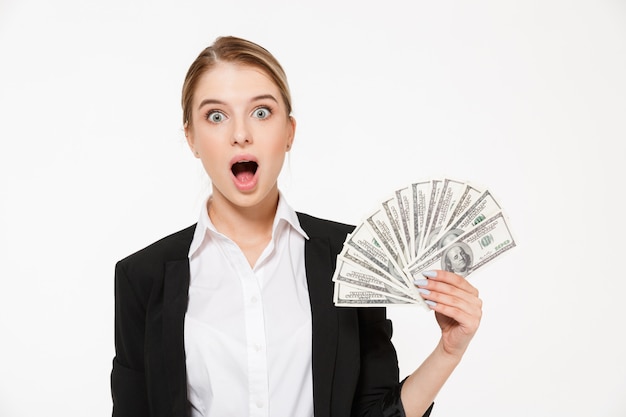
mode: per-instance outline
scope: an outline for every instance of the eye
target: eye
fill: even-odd
[[[267,107],[259,107],[253,111],[253,117],[263,120],[263,119],[267,119],[271,114],[271,110]]]
[[[224,121],[225,119],[225,115],[219,111],[215,110],[211,111],[207,114],[206,119],[213,123],[220,123]]]

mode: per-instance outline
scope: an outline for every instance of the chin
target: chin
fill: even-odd
[[[257,188],[246,192],[237,191],[237,193],[230,201],[234,204],[240,207],[247,208],[251,208],[262,204],[268,200],[272,195],[271,191],[264,192]]]

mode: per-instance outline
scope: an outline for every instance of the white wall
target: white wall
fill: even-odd
[[[483,324],[464,360],[438,398],[434,416],[626,416],[625,268],[623,195],[626,118],[626,3],[617,0],[469,1],[277,1],[162,1],[0,0],[0,416],[110,416],[109,374],[113,353],[113,267],[116,260],[194,221],[209,184],[183,141],[178,93],[186,70],[199,51],[221,34],[244,36],[265,46],[280,59],[290,76],[298,125],[297,141],[281,183],[292,207],[319,216],[354,223],[387,192],[416,180],[443,175],[467,179],[493,190],[508,213],[520,247],[471,278],[485,301]],[[391,310],[403,376],[420,363],[436,343],[439,334],[432,315],[420,309],[401,307]]]

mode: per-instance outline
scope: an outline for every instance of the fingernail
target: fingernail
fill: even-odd
[[[421,288],[417,288],[418,292],[420,292],[422,294],[426,295],[430,294],[430,291],[427,289]]]
[[[422,274],[424,276],[430,278],[436,277],[437,276],[437,272],[432,270],[427,270],[429,271],[423,271]]]
[[[417,279],[413,281],[416,286],[426,286],[428,284],[428,280],[426,279]]]
[[[433,307],[437,305],[437,303],[431,300],[425,300],[425,303],[431,307]]]

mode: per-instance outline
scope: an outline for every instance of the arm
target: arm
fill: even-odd
[[[143,358],[145,319],[145,305],[140,300],[128,279],[125,269],[119,262],[115,270],[115,345],[116,355],[113,361],[113,367],[111,375],[111,390],[113,401],[113,417],[148,417],[149,413],[145,379]]]
[[[398,386],[399,372],[396,351],[391,343],[392,329],[392,322],[386,318],[385,308],[359,308],[358,313],[360,349],[360,366],[358,383],[354,398],[351,416],[366,416],[371,417],[388,415],[383,412],[384,408],[396,408],[399,404],[399,390]],[[388,398],[393,396],[395,391],[396,401],[390,401]]]
[[[401,392],[401,398],[407,417],[420,417],[433,401],[439,391],[460,361],[479,325],[482,312],[482,302],[478,297],[478,291],[463,278],[455,274],[444,271],[437,271],[433,274],[425,273],[428,279],[417,283],[425,300],[430,300],[431,308],[435,311],[435,315],[442,332],[441,338],[436,348],[417,370],[405,380]]]
[[[356,417],[406,417],[400,396],[402,387],[405,382],[398,384],[399,372],[396,352],[391,342],[392,330],[392,322],[386,318],[385,308],[360,308],[359,313],[360,365],[359,382],[356,391],[351,416]],[[424,409],[423,416],[428,417],[433,405],[429,403]]]
[[[429,416],[435,397],[460,361],[478,327],[480,320],[482,303],[478,296],[478,291],[463,278],[455,274],[444,271],[439,271],[434,275],[416,285],[429,292],[422,291],[423,297],[430,303],[442,332],[441,339],[432,354],[402,383],[398,384],[399,373],[396,353],[391,342],[392,329],[390,321],[386,317],[384,309],[370,308],[359,309],[359,329],[361,364],[359,380],[352,412],[352,416],[383,417],[408,417]]]

